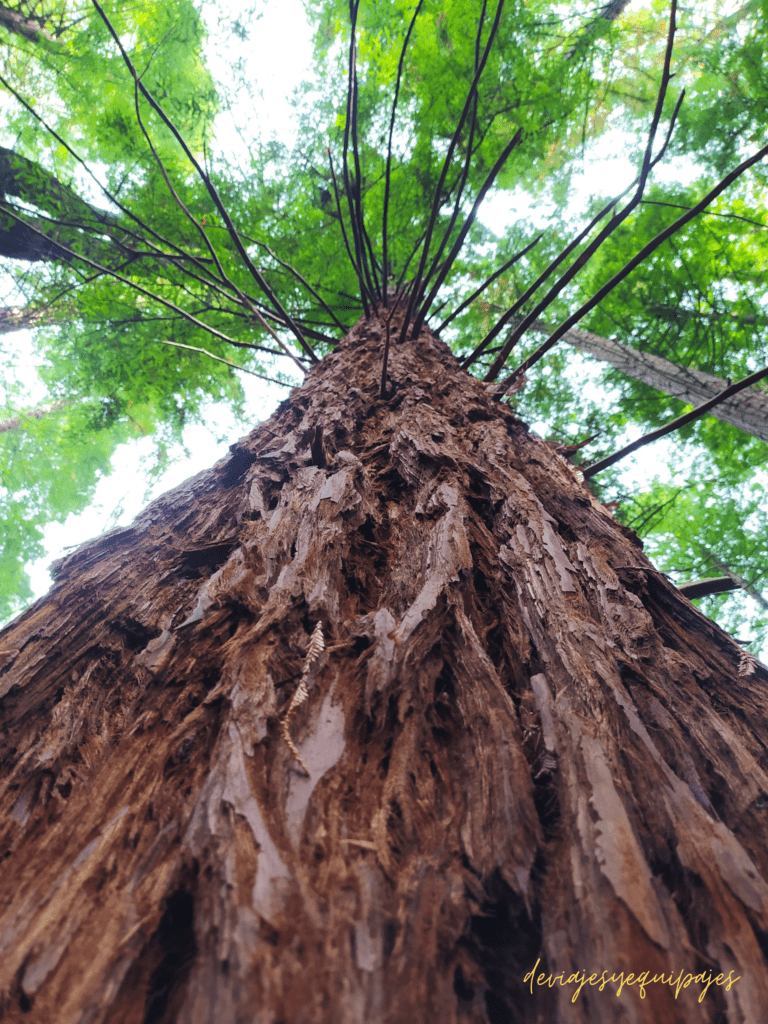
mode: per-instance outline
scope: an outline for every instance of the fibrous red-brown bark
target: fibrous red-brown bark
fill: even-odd
[[[761,947],[768,925],[766,672],[649,566],[636,539],[592,497],[570,465],[462,371],[445,346],[428,332],[390,351],[389,397],[379,399],[383,324],[375,319],[359,324],[281,408],[218,464],[150,505],[134,524],[87,545],[60,562],[53,591],[1,635],[3,833],[7,850],[0,882],[0,982],[5,1020],[63,1024],[382,1022],[757,1022],[768,1005],[768,971]],[[523,980],[538,959],[545,972],[723,973],[740,979],[731,986],[671,988],[606,987],[530,986]],[[302,679],[310,694],[291,717],[290,730],[308,777],[286,743],[281,721]],[[316,622],[321,621],[326,651],[307,663],[305,656]]]

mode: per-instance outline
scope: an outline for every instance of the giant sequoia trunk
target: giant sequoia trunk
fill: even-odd
[[[433,334],[392,348],[388,397],[378,398],[384,327],[374,319],[359,324],[282,407],[219,463],[152,504],[133,525],[88,544],[59,563],[53,591],[1,635],[3,869],[0,957],[3,1020],[62,1024],[412,1022],[759,1022],[768,1010],[765,938],[768,927],[767,673],[651,567],[638,542],[594,498],[572,467],[467,375]],[[580,971],[663,975],[645,988],[568,983]],[[302,683],[309,694],[285,725],[287,710]],[[319,621],[326,650],[306,652]],[[525,980],[537,963],[552,985]]]

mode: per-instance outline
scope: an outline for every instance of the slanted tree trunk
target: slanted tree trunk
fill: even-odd
[[[0,7],[0,25],[12,33],[20,35],[29,41],[35,43],[44,42],[48,44],[55,44],[55,37],[46,29],[46,22],[52,19],[53,14],[34,15],[20,9],[16,9],[3,3]]]
[[[628,375],[675,398],[697,406],[714,397],[728,387],[729,382],[706,372],[680,366],[655,354],[641,351],[582,329],[572,329],[562,339],[575,348],[611,365]],[[710,410],[712,415],[768,442],[768,393],[755,386],[744,389],[738,394],[721,402]],[[544,333],[552,333],[551,327],[537,320],[531,327]]]
[[[0,334],[12,333],[17,331],[55,324],[74,319],[76,315],[72,307],[62,302],[58,302],[53,305],[40,308],[15,306],[0,306]]]
[[[616,522],[583,485],[577,471],[462,371],[448,349],[429,332],[391,351],[388,398],[379,398],[384,325],[362,321],[278,411],[216,465],[154,502],[135,522],[83,547],[58,563],[53,591],[1,634],[3,863],[0,885],[0,978],[5,1021],[211,1024],[481,1022],[758,1022],[768,1006],[765,936],[768,929],[767,672],[650,566],[636,537]],[[524,978],[538,962],[537,975],[614,972],[725,976],[698,1002],[704,983],[624,988],[590,986],[533,984]],[[302,681],[310,693],[289,720],[292,753],[281,724]],[[320,622],[326,651],[307,659],[310,636]]]

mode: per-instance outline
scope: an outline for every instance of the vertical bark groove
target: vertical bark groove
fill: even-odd
[[[614,521],[566,462],[465,373],[430,331],[390,348],[388,396],[379,398],[384,320],[359,323],[280,409],[219,463],[151,504],[133,525],[88,544],[59,563],[53,591],[0,635],[4,868],[0,883],[0,981],[5,1019],[68,1022],[412,1022],[757,1022],[768,1003],[768,974],[760,942],[768,929],[766,669],[743,670],[740,648],[649,565],[635,536]],[[734,972],[740,979],[730,990],[664,987],[608,989],[528,988],[523,978],[538,960],[546,972]],[[309,694],[291,717],[291,734],[309,774],[300,773],[280,724],[302,678]],[[309,638],[320,621],[327,647],[305,672]],[[311,448],[321,426],[325,466]]]

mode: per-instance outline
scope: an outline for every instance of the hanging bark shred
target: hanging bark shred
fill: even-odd
[[[290,734],[290,721],[296,709],[309,698],[308,681],[311,670],[325,647],[322,629],[322,624],[319,620],[312,634],[305,659],[303,670],[299,685],[290,703],[281,723],[284,739],[291,752],[306,776],[310,777],[310,772],[294,743]]]
[[[640,543],[587,491],[576,470],[461,370],[447,348],[429,330],[389,351],[387,397],[379,398],[384,323],[376,318],[358,324],[268,421],[232,449],[231,456],[152,503],[131,527],[114,530],[58,562],[53,590],[0,635],[2,870],[0,877],[0,994],[3,1020],[62,1024],[411,1022],[755,1022],[766,1019],[768,975],[764,953],[768,931],[768,673],[696,608],[645,560]],[[536,963],[551,977],[579,972],[733,973],[736,983],[685,986],[616,987],[533,985],[523,979]],[[325,466],[318,465],[310,444],[322,422]],[[191,573],[187,552],[206,549]]]

